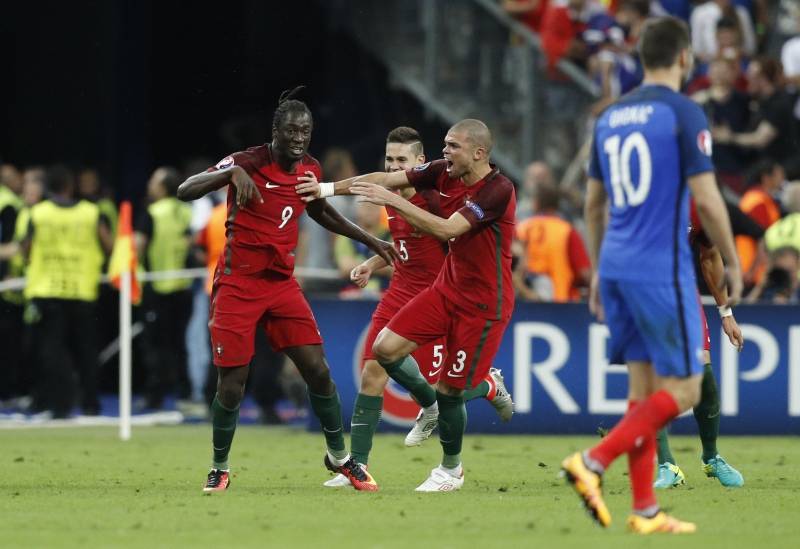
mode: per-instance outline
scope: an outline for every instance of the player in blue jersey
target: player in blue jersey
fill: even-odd
[[[645,70],[644,84],[608,108],[598,119],[594,132],[585,209],[590,256],[593,269],[590,310],[610,328],[610,362],[625,362],[629,369],[629,411],[598,445],[565,458],[561,468],[595,520],[604,527],[612,520],[602,497],[601,476],[616,458],[627,453],[634,508],[627,522],[630,531],[646,534],[655,532],[694,533],[696,525],[667,516],[658,506],[653,487],[656,434],[664,425],[699,402],[702,373],[702,330],[691,251],[686,232],[689,222],[689,194],[690,190],[705,230],[727,264],[729,306],[739,301],[743,287],[728,216],[713,174],[710,132],[702,110],[678,91],[691,70],[692,58],[688,28],[681,20],[665,16],[647,24],[638,46]]]

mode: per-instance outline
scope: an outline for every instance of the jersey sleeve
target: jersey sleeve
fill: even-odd
[[[679,126],[679,141],[684,178],[707,172],[713,172],[712,155],[712,139],[705,114],[698,105],[687,99],[676,109]]]
[[[445,160],[438,160],[426,163],[406,171],[406,175],[410,184],[417,190],[437,189],[437,181],[441,174],[445,172],[447,164]]]
[[[473,228],[479,225],[487,225],[491,223],[502,216],[507,208],[513,192],[513,185],[507,180],[502,180],[493,184],[491,183],[485,184],[478,192],[473,200],[469,200],[457,212],[464,216]]]
[[[248,172],[252,171],[254,169],[252,165],[252,154],[248,151],[240,151],[229,155],[220,160],[217,164],[208,168],[205,172],[212,172],[232,168],[235,164],[243,168]]]
[[[595,133],[591,147],[590,152],[590,157],[589,161],[588,174],[590,178],[596,179],[603,182],[600,160],[597,150],[597,137]]]

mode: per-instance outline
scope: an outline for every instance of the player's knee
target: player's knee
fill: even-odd
[[[243,397],[244,389],[244,384],[240,383],[236,380],[221,380],[217,389],[217,398],[222,406],[228,409],[233,409],[239,406]]]
[[[395,362],[404,356],[400,349],[391,342],[390,338],[384,336],[385,332],[382,331],[378,336],[372,348],[373,354],[379,363]]]
[[[385,370],[374,360],[367,360],[361,375],[360,386],[360,392],[365,395],[370,396],[382,396],[386,385],[388,381],[388,376]]]
[[[331,393],[333,389],[333,382],[330,374],[330,370],[324,360],[305,365],[301,372],[309,390],[314,394],[323,395],[327,395]]]

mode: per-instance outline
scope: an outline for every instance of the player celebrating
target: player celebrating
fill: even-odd
[[[690,71],[692,57],[687,26],[677,18],[665,17],[652,20],[644,29],[638,49],[646,72],[643,85],[608,108],[597,121],[594,133],[585,210],[590,255],[594,272],[590,296],[590,309],[610,327],[610,362],[626,361],[629,371],[629,411],[603,440],[591,449],[568,456],[561,465],[566,476],[595,520],[606,528],[612,519],[602,497],[601,482],[604,471],[622,454],[627,454],[634,509],[627,523],[630,531],[645,534],[656,532],[694,533],[696,525],[670,517],[660,510],[652,486],[657,432],[677,415],[699,403],[702,350],[700,317],[691,252],[686,234],[689,223],[688,195],[690,189],[705,230],[728,264],[728,307],[740,300],[742,281],[727,212],[714,179],[708,123],[701,109],[678,91]],[[608,229],[604,229],[608,195],[610,199]]]
[[[416,490],[426,492],[458,490],[463,484],[463,469],[460,456],[466,421],[463,389],[472,388],[485,378],[511,316],[514,300],[511,278],[511,244],[514,227],[515,197],[513,183],[488,162],[493,143],[489,129],[479,120],[465,119],[451,127],[445,138],[444,159],[418,166],[410,170],[385,173],[374,173],[333,183],[300,183],[298,193],[311,193],[304,199],[312,200],[317,196],[348,193],[362,196],[364,200],[391,207],[418,230],[450,243],[450,251],[434,283],[421,292],[398,312],[378,335],[373,350],[378,361],[392,379],[408,390],[423,407],[420,425],[437,418],[443,452],[443,460]],[[435,390],[427,383],[411,353],[417,348],[445,337],[448,362],[443,368]],[[389,190],[411,187],[420,192],[438,192],[442,216],[430,213]]]
[[[704,473],[709,477],[716,477],[724,487],[740,487],[745,483],[742,474],[727,463],[718,453],[716,445],[719,433],[720,417],[720,399],[710,360],[710,337],[705,314],[701,307],[701,320],[703,327],[703,372],[700,403],[693,408],[702,445],[702,460]],[[732,344],[741,350],[743,343],[742,334],[734,318],[731,308],[726,305],[728,298],[724,277],[724,265],[718,249],[712,245],[703,229],[692,201],[690,212],[690,242],[698,247],[701,271],[706,283],[714,298],[720,312],[722,328]],[[685,476],[676,463],[669,447],[667,428],[660,430],[657,436],[657,457],[659,465],[654,488],[668,488],[685,484]]]
[[[191,201],[228,184],[227,243],[218,263],[213,284],[209,323],[214,363],[218,370],[217,392],[211,406],[213,430],[213,464],[203,491],[210,492],[226,490],[230,484],[228,458],[253,351],[256,325],[261,325],[275,350],[285,352],[297,367],[308,386],[311,406],[322,426],[327,446],[325,461],[327,467],[348,477],[355,487],[371,481],[346,451],[342,427],[340,400],[322,349],[320,335],[311,310],[292,274],[298,234],[298,218],[307,207],[294,191],[298,176],[321,177],[319,163],[307,153],[312,131],[312,115],[305,103],[291,98],[300,88],[282,94],[273,118],[271,142],[226,157],[206,172],[189,177],[178,189],[178,198]],[[308,205],[308,214],[327,229],[363,242],[390,263],[397,256],[392,245],[376,239],[343,218],[323,201]]]
[[[356,398],[351,426],[351,450],[353,458],[362,465],[367,465],[374,435],[378,425],[383,405],[383,393],[389,378],[386,372],[375,359],[372,348],[378,334],[402,307],[434,282],[445,260],[446,245],[432,236],[419,232],[395,211],[387,206],[389,225],[395,247],[404,261],[396,263],[390,285],[373,315],[363,349],[364,368],[361,373],[360,390]],[[386,172],[397,172],[414,168],[426,162],[421,140],[417,131],[408,127],[398,127],[389,132],[386,140],[385,163]],[[486,398],[495,408],[502,419],[507,422],[513,413],[513,404],[499,370],[492,368],[480,384],[464,393],[464,400]],[[416,349],[412,354],[429,384],[436,384],[445,358],[443,352],[444,340],[438,340]],[[398,190],[402,197],[417,206],[435,214],[440,213],[439,194],[435,191],[416,192],[412,187]],[[352,270],[351,279],[362,288],[366,285],[372,273],[387,265],[381,257],[374,256]],[[438,422],[429,418],[422,424],[420,413],[414,428],[405,439],[406,446],[416,446],[429,437]],[[350,482],[345,475],[340,474],[323,484],[329,487],[349,486]]]

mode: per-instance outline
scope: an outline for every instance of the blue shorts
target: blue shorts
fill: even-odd
[[[702,325],[695,281],[683,282],[678,284],[615,280],[600,278],[600,294],[606,321],[610,332],[609,359],[611,363],[621,364],[630,361],[644,361],[653,363],[657,375],[664,377],[687,377],[703,372],[703,356]]]

